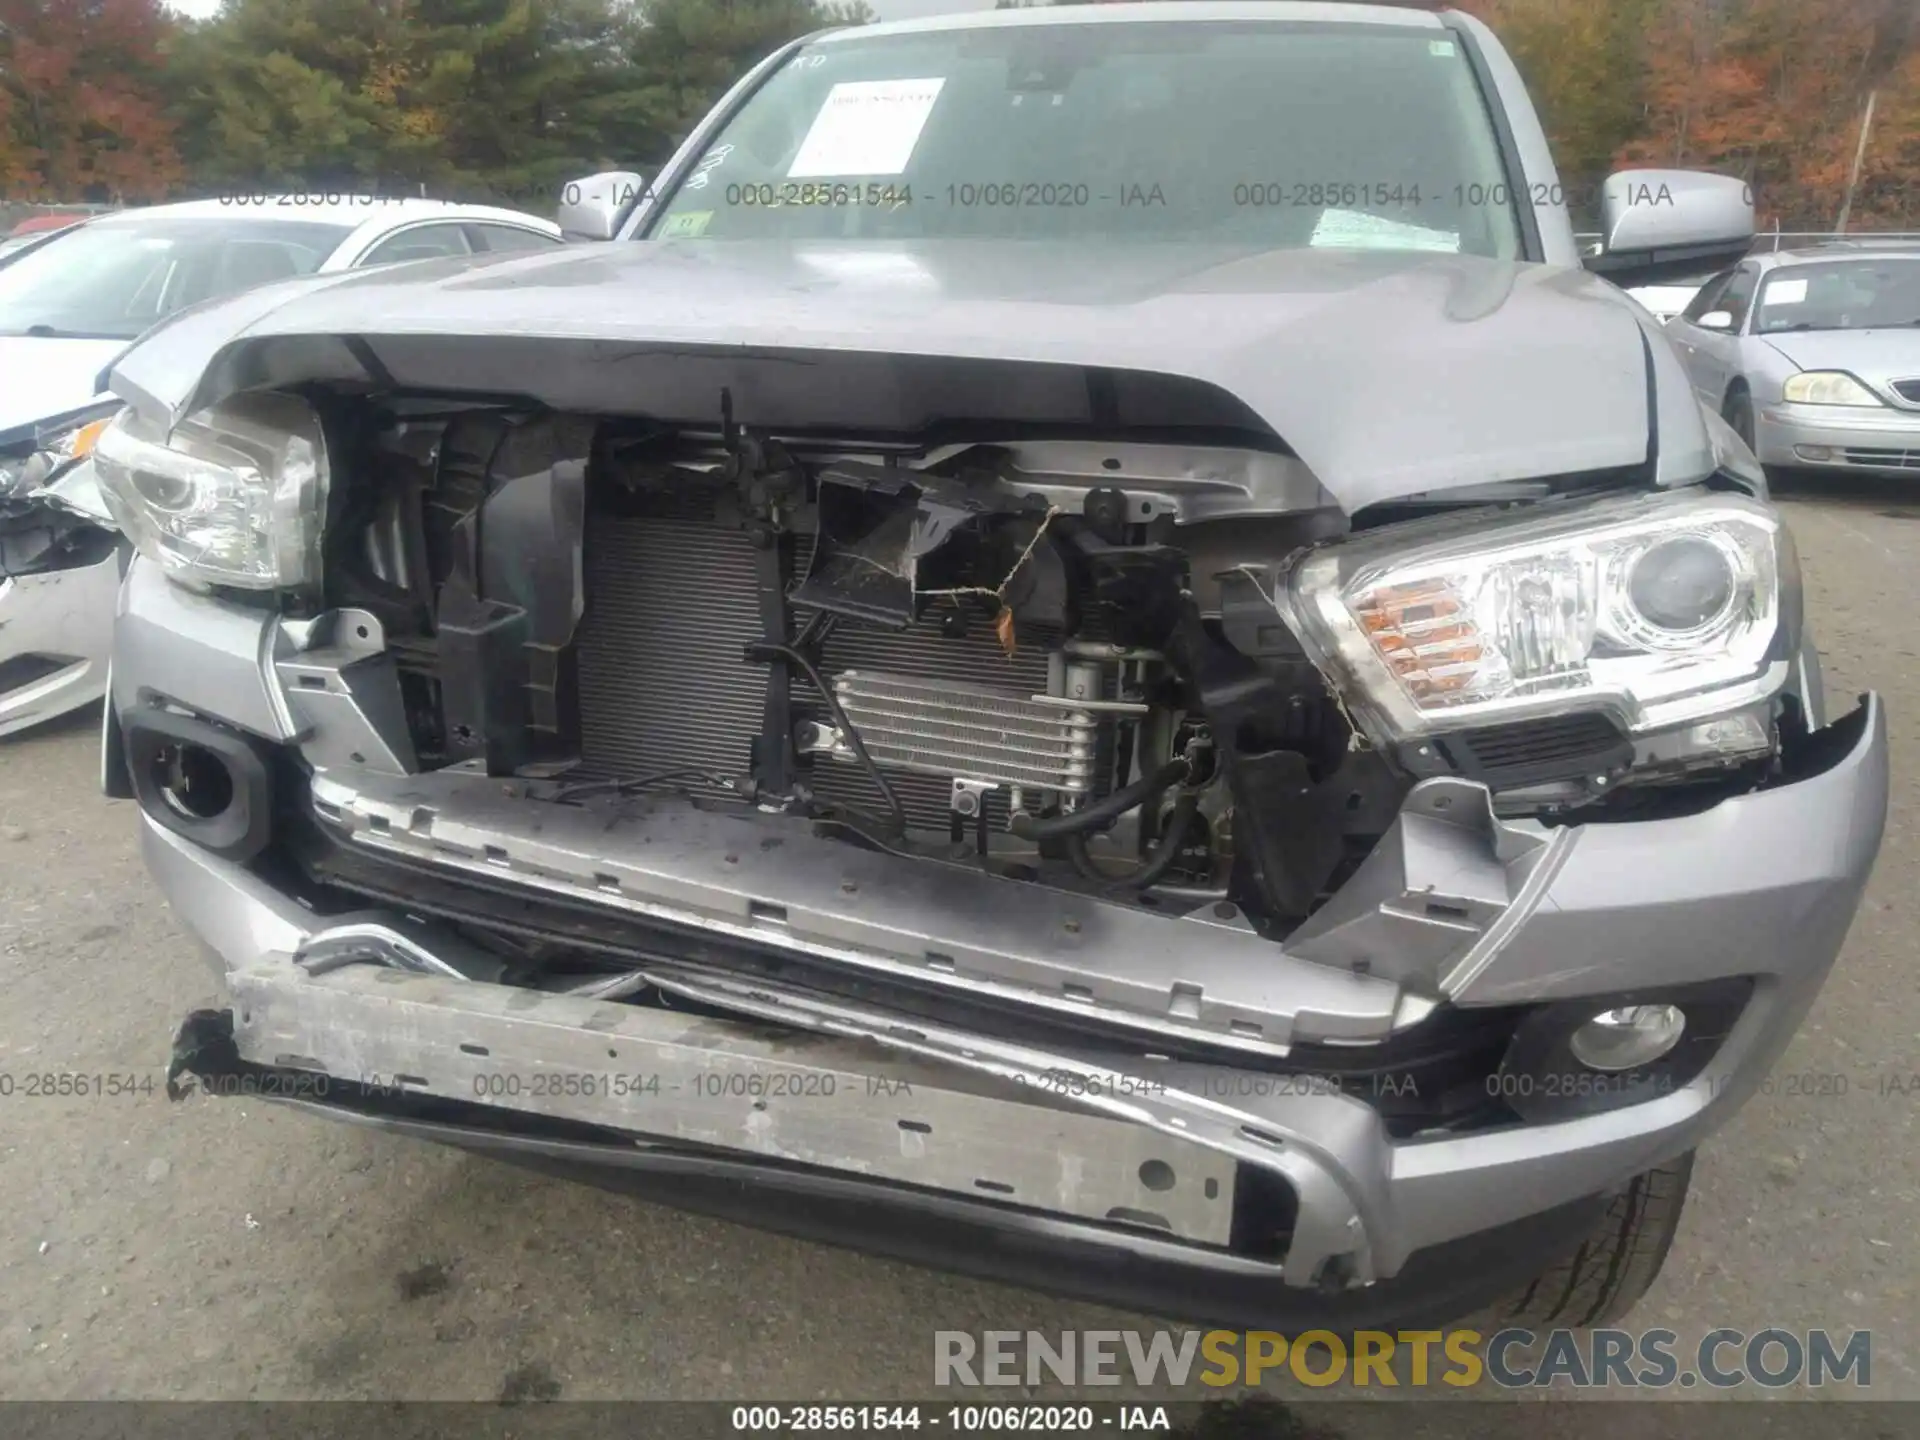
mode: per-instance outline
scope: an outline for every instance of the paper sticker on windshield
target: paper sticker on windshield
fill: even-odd
[[[895,175],[903,173],[944,82],[944,78],[923,78],[834,84],[804,139],[788,172],[788,178]]]
[[[665,222],[660,231],[661,238],[694,237],[702,235],[708,226],[714,211],[689,211],[670,216]]]
[[[1798,304],[1804,302],[1807,296],[1809,283],[1807,279],[1803,278],[1781,278],[1773,280],[1766,288],[1764,302],[1766,306]]]
[[[1428,47],[1430,55],[1441,57],[1451,57],[1455,55],[1456,51],[1454,42],[1450,40],[1429,40]]]
[[[1369,213],[1328,208],[1321,214],[1310,239],[1310,245],[1317,248],[1413,250],[1456,253],[1461,249],[1461,238],[1458,234],[1400,221]]]

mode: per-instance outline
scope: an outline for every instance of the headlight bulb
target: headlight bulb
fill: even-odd
[[[1654,543],[1632,564],[1627,583],[1630,602],[1642,618],[1659,629],[1680,633],[1694,633],[1720,619],[1735,595],[1736,577],[1726,554],[1719,546],[1700,536],[1681,536]]]

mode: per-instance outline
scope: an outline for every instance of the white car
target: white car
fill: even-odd
[[[182,308],[223,294],[297,276],[410,260],[552,246],[563,243],[556,223],[512,210],[425,200],[350,197],[309,203],[306,196],[239,196],[115,212],[84,221],[0,266],[0,432],[71,411],[92,398],[99,373],[143,331]]]
[[[126,552],[83,459],[102,420],[119,402],[98,394],[98,379],[130,343],[169,316],[217,296],[310,274],[410,261],[552,247],[564,243],[554,222],[506,209],[409,199],[244,196],[115,212],[84,221],[0,260],[0,736],[77,709],[104,694],[115,598]]]

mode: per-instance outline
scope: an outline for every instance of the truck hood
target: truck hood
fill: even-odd
[[[837,362],[913,356],[1068,367],[1109,376],[1141,371],[1225,391],[1280,437],[1348,513],[1384,500],[1514,480],[1641,466],[1654,454],[1661,484],[1695,479],[1714,468],[1714,448],[1676,360],[1655,323],[1614,287],[1579,270],[1447,254],[1181,245],[955,241],[879,243],[674,240],[593,245],[490,261],[430,262],[286,282],[199,307],[152,332],[116,366],[112,388],[133,403],[178,417],[243,388],[318,380],[529,396],[560,408],[656,413],[644,375],[661,360],[758,366],[732,383],[748,424],[782,412],[781,389],[886,405],[886,369]],[[718,381],[704,394],[702,419],[718,416]]]
[[[87,404],[96,394],[96,382],[102,370],[128,345],[125,341],[8,336],[0,336],[0,432],[72,412]]]

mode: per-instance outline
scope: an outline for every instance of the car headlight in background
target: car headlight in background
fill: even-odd
[[[1820,405],[1867,407],[1883,407],[1885,403],[1854,376],[1842,371],[1806,371],[1790,377],[1783,386],[1783,398],[1789,402]]]
[[[121,403],[117,399],[83,408],[55,419],[20,428],[0,437],[0,496],[23,495],[36,491],[90,453]]]
[[[239,395],[179,423],[171,433],[128,408],[101,435],[93,451],[102,491],[117,523],[141,552],[182,583],[260,589],[303,588],[317,583],[328,476],[327,454],[319,415],[301,399],[273,391]]]
[[[1582,711],[1605,711],[1629,733],[1644,733],[1711,718],[1771,697],[1784,685],[1801,621],[1796,553],[1776,511],[1764,503],[1732,494],[1696,492],[1536,507],[1510,516],[1451,516],[1387,527],[1303,551],[1291,560],[1275,601],[1364,729],[1383,745],[1489,722]]]

